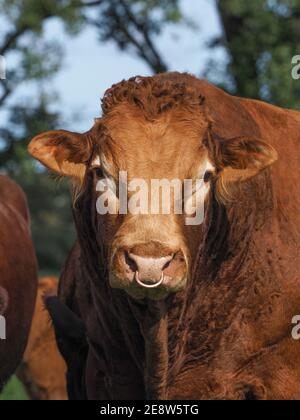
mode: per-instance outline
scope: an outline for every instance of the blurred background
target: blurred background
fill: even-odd
[[[26,148],[31,138],[42,131],[62,128],[74,131],[86,131],[93,125],[93,119],[100,116],[100,98],[112,84],[136,75],[148,75],[171,70],[186,71],[205,78],[234,94],[264,100],[280,106],[300,109],[300,83],[291,78],[292,59],[300,50],[300,0],[254,0],[250,2],[234,0],[0,0],[0,55],[5,56],[7,68],[6,80],[0,80],[0,172],[9,175],[21,185],[27,194],[31,211],[33,236],[37,252],[41,275],[58,275],[75,236],[73,226],[68,184],[63,180],[58,180],[29,158]],[[14,383],[5,398],[12,391],[15,396],[17,387]]]

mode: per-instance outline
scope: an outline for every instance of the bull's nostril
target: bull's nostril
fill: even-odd
[[[172,255],[172,257],[170,257],[170,260],[166,262],[164,266],[162,267],[162,271],[166,270],[170,265],[172,262],[175,256],[176,255]]]
[[[138,267],[136,262],[132,259],[127,251],[125,253],[125,261],[126,263],[129,267],[134,273],[138,271]]]

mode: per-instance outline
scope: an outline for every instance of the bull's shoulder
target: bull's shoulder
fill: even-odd
[[[28,209],[27,200],[25,194],[15,181],[6,176],[0,175],[0,205],[8,206],[12,208],[16,211],[28,222],[29,220],[29,213]]]
[[[239,102],[254,116],[257,123],[262,125],[266,121],[273,124],[274,127],[278,127],[280,123],[282,127],[287,124],[300,124],[300,111],[284,108],[258,100],[248,99],[242,98],[238,98]]]

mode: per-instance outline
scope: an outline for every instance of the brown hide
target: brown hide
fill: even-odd
[[[56,293],[57,289],[58,279],[49,277],[40,279],[39,284],[37,299],[32,325],[28,343],[18,375],[26,388],[28,394],[32,400],[67,400],[66,379],[66,368],[65,363],[57,348],[53,328],[48,313],[45,309],[43,299],[44,293],[49,291]]]
[[[225,203],[218,200],[218,182],[212,184],[203,225],[197,232],[191,273],[185,290],[157,302],[147,299],[140,301],[132,299],[125,291],[112,289],[108,283],[109,258],[99,236],[106,237],[109,231],[105,223],[99,226],[95,208],[90,204],[94,186],[91,175],[86,173],[83,193],[77,199],[74,213],[79,239],[66,263],[60,282],[59,297],[83,319],[87,330],[89,349],[86,365],[85,385],[88,399],[293,399],[299,397],[300,372],[300,344],[291,338],[292,318],[300,312],[300,289],[298,291],[300,234],[299,155],[300,114],[261,103],[233,97],[203,81],[178,73],[155,76],[154,79],[174,85],[183,84],[205,99],[209,130],[206,146],[214,163],[222,165],[222,149],[232,147],[228,140],[236,137],[261,139],[278,151],[278,161],[271,167],[250,178],[231,186],[232,199]],[[142,149],[131,155],[133,165],[136,157],[144,155]],[[115,99],[113,90],[108,93],[108,103]],[[140,106],[147,112],[147,99]],[[153,97],[149,97],[149,112],[152,105]],[[146,163],[150,156],[143,156]]]
[[[6,340],[0,340],[0,387],[3,386],[14,372],[21,361],[26,345],[29,333],[35,303],[37,284],[37,264],[30,233],[28,212],[26,200],[24,195],[20,188],[11,180],[4,176],[0,176],[0,299],[5,300],[4,304],[0,305],[0,314],[4,316],[6,321]]]

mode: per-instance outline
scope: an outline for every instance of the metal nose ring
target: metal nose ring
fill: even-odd
[[[149,288],[150,289],[159,287],[163,282],[164,280],[164,273],[162,273],[162,275],[160,279],[157,283],[153,284],[148,284],[144,283],[140,280],[138,271],[136,271],[135,276],[135,278],[138,284],[143,287],[145,288]]]

